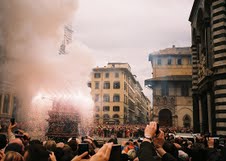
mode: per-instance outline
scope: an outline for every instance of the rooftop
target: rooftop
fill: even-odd
[[[191,55],[190,47],[175,47],[174,44],[172,48],[168,48],[161,50],[160,50],[156,52],[154,52],[150,54],[151,56],[158,55]]]

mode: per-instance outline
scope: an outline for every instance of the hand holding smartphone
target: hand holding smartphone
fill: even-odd
[[[156,134],[156,136],[158,136],[160,132],[159,125],[159,123],[157,123]]]
[[[80,155],[84,153],[85,152],[89,152],[89,144],[87,143],[81,143],[79,144],[78,145],[78,155]],[[83,158],[86,159],[90,158],[89,157],[89,155],[87,155]]]
[[[109,161],[120,161],[121,153],[121,145],[117,144],[114,144],[112,147],[111,153],[110,156]]]
[[[10,121],[12,126],[13,125],[15,124],[15,118],[11,118]]]

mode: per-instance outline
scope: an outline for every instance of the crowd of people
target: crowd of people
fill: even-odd
[[[92,128],[90,128],[90,134],[93,135],[100,137],[110,137],[113,135],[117,136],[119,138],[136,138],[143,137],[144,135],[144,133],[145,125],[141,125],[137,124],[133,125],[128,124],[126,125],[96,125]],[[161,130],[166,133],[191,133],[193,132],[191,128],[187,127],[188,128],[180,127],[162,127]]]
[[[176,138],[169,134],[179,130],[175,128],[166,128],[158,130],[157,123],[155,122],[151,122],[147,125],[143,126],[133,125],[127,126],[98,126],[92,131],[101,136],[113,136],[105,143],[101,143],[89,136],[77,137],[73,137],[64,142],[59,142],[50,139],[45,141],[33,140],[28,133],[22,130],[18,130],[14,131],[16,124],[12,125],[10,122],[7,135],[3,134],[0,134],[0,161],[82,161],[86,160],[93,161],[226,161],[226,149],[225,142],[221,143],[218,142],[212,138],[200,135],[196,137],[195,142],[193,142],[185,138],[179,137]],[[119,143],[117,136],[128,137],[126,140]],[[138,139],[132,139],[132,136],[138,136]],[[184,132],[189,132],[189,129],[183,129]]]

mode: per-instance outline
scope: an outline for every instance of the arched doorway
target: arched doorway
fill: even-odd
[[[183,124],[185,128],[190,128],[191,124],[191,117],[190,116],[186,114],[183,118]]]
[[[166,109],[162,109],[161,111],[160,109],[159,116],[159,125],[162,126],[167,127],[172,126],[172,114],[170,110]]]

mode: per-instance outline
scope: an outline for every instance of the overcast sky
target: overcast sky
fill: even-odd
[[[188,20],[192,6],[194,0],[80,0],[75,20],[75,37],[89,48],[94,57],[96,66],[103,66],[110,62],[126,62],[130,64],[133,74],[137,75],[138,79],[142,86],[144,79],[150,78],[151,74],[150,70],[151,66],[148,60],[148,54],[151,52],[170,47],[173,45],[180,47],[187,46],[191,46],[190,39],[190,24]]]

